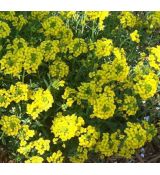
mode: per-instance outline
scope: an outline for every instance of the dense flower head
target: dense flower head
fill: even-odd
[[[93,20],[97,20],[98,18],[98,26],[99,30],[104,30],[104,28],[105,26],[103,22],[105,19],[106,18],[109,16],[109,12],[107,11],[87,11],[89,12],[85,12],[86,16],[87,16],[87,20],[92,21]]]
[[[59,45],[59,41],[58,40],[50,41],[52,40],[48,40],[41,42],[40,47],[40,49],[43,55],[45,61],[55,60],[56,56],[56,55],[60,50],[58,46]]]
[[[1,128],[4,133],[9,136],[16,136],[18,133],[21,127],[20,122],[21,124],[21,121],[17,116],[13,115],[11,116],[2,116],[0,122]]]
[[[139,43],[140,42],[139,35],[137,30],[136,30],[130,34],[131,40],[134,42]]]
[[[137,21],[138,21],[137,17],[131,12],[124,12],[126,11],[122,12],[121,13],[119,16],[120,22],[123,28],[127,28],[128,27],[132,28],[136,26],[134,25],[137,25]]]
[[[0,21],[0,38],[7,38],[5,37],[9,36],[10,32],[10,28],[7,23],[6,23],[2,21]]]
[[[29,140],[31,138],[35,135],[35,131],[30,129],[29,130],[29,125],[25,125],[27,124],[23,125],[22,124],[21,130],[20,130],[18,138],[21,140],[21,144],[23,143],[27,143],[25,141]]]
[[[73,54],[74,57],[78,57],[79,55],[83,53],[87,53],[88,50],[87,45],[84,40],[85,39],[79,38],[75,38],[73,41],[72,40],[68,46],[69,53]]]
[[[34,156],[25,161],[25,163],[42,163],[43,162],[43,158],[39,156]]]
[[[93,114],[89,117],[93,118],[91,117],[96,117],[102,119],[107,119],[113,116],[114,114],[114,110],[115,112],[116,107],[114,103],[114,98],[115,94],[114,93],[110,87],[105,87],[104,92],[105,93],[100,94],[95,100],[92,105],[93,105]]]
[[[58,151],[53,153],[50,157],[47,157],[47,161],[50,163],[62,163],[64,159],[64,157],[61,151],[59,149]]]
[[[125,135],[121,136],[121,140],[122,138],[126,138],[125,139],[121,148],[119,152],[119,155],[129,158],[131,157],[131,155],[135,153],[136,149],[140,148],[140,147],[144,146],[145,142],[148,141],[148,135],[147,131],[144,127],[144,126],[138,123],[135,123],[127,122],[127,127],[124,131]],[[154,136],[156,132],[155,127],[154,129],[155,131],[151,137],[153,137]],[[149,125],[148,125],[148,127],[153,127]]]
[[[60,34],[62,27],[64,24],[64,23],[60,17],[56,16],[51,16],[53,17],[50,17],[43,21],[42,25],[44,30],[44,34],[47,36],[52,36],[58,38]]]
[[[76,155],[73,155],[69,157],[69,158],[72,163],[81,163],[85,162],[88,158],[88,149],[80,146],[78,146],[76,151],[77,151]]]
[[[69,68],[67,64],[64,62],[60,60],[55,60],[49,67],[49,75],[50,73],[51,77],[54,77],[60,79],[61,79],[67,76],[69,72]]]
[[[160,15],[160,12],[157,11],[155,12],[150,13],[147,17],[147,21],[145,22],[149,25],[147,25],[150,30],[157,29],[160,27],[159,23],[160,21],[160,17],[159,19]]]
[[[54,135],[56,137],[62,140],[62,141],[66,141],[69,140],[74,137],[79,135],[80,134],[81,126],[85,125],[84,124],[84,121],[82,117],[77,117],[75,114],[64,116],[60,113],[55,117],[57,118],[54,118],[52,128],[51,126],[51,131]]]
[[[139,94],[142,99],[145,100],[149,98],[153,97],[157,90],[158,84],[158,76],[157,78],[156,74],[152,73],[147,74],[149,75],[145,75],[141,78],[143,79],[138,80],[134,86],[135,93]]]
[[[158,44],[156,47],[152,47],[150,50],[149,58],[147,59],[149,59],[149,63],[151,67],[155,68],[156,70],[160,70],[160,47]]]
[[[128,116],[133,115],[135,115],[138,109],[137,101],[135,97],[133,96],[131,96],[125,95],[124,100],[120,109],[120,110],[125,111]]]
[[[41,111],[47,111],[51,106],[52,108],[52,104],[54,101],[53,97],[51,93],[48,89],[46,90],[44,90],[41,88],[36,91],[34,91],[32,97],[31,97],[33,101],[31,104],[27,104],[27,114],[31,115],[32,118],[35,119],[38,117],[39,113],[43,112]]]
[[[42,138],[38,138],[40,139],[33,141],[35,142],[31,142],[32,148],[35,148],[36,149],[38,154],[43,155],[45,151],[49,151],[50,147],[49,143],[50,145],[50,140],[45,140]]]
[[[17,103],[18,103],[23,100],[23,101],[27,101],[28,99],[28,94],[29,88],[28,90],[28,85],[20,82],[17,82],[15,85],[11,85],[9,91],[11,100],[16,102]]]
[[[100,132],[96,131],[95,127],[89,125],[87,128],[81,129],[83,130],[82,133],[84,133],[80,135],[79,140],[79,146],[81,146],[85,148],[92,148],[96,143],[99,137],[99,133]]]
[[[111,39],[102,38],[102,39],[97,40],[95,44],[95,54],[97,57],[99,59],[103,57],[109,56],[110,55],[112,50],[113,50],[113,44]]]
[[[118,148],[119,148],[120,141],[118,137],[118,132],[114,132],[116,133],[112,133],[111,135],[108,133],[103,133],[102,139],[99,141],[98,142],[96,145],[96,152],[100,152],[103,155],[107,157],[112,156],[113,154],[118,152]]]
[[[25,71],[29,74],[32,73],[36,73],[37,70],[42,61],[43,57],[43,56],[40,50],[36,48],[27,47],[24,51],[25,58],[26,58],[23,66]]]
[[[129,67],[127,63],[125,54],[124,49],[114,48],[113,52],[115,56],[115,57],[112,63],[112,71],[114,71],[115,75],[115,80],[118,81],[122,82],[123,81],[126,79],[129,73]]]
[[[0,89],[0,107],[2,107],[7,108],[8,106],[11,102],[10,93],[5,89]]]

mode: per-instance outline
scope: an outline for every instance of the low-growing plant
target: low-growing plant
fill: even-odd
[[[117,12],[95,11],[77,12],[71,11],[65,12],[15,12],[0,12],[0,73],[1,77],[0,86],[0,142],[8,151],[11,158],[17,162],[89,162],[91,154],[98,157],[98,161],[111,156],[120,157],[129,159],[141,148],[153,139],[157,133],[156,123],[159,117],[157,112],[159,100],[160,52],[160,37],[159,33],[160,27],[160,12]]]

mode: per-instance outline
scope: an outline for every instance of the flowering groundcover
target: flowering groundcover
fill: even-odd
[[[65,12],[36,12],[0,12],[0,123],[0,144],[8,150],[10,158],[16,162],[89,162],[92,157],[96,157],[98,162],[103,162],[106,158],[111,157],[131,159],[137,153],[158,134],[158,122],[160,115],[158,110],[159,100],[160,54],[160,37],[159,33],[160,27],[160,12],[115,12],[97,11],[75,12],[71,11]]]

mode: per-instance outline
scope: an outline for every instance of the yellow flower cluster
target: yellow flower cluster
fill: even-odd
[[[62,96],[63,99],[68,101],[66,101],[66,106],[69,107],[73,106],[72,105],[77,99],[75,95],[76,94],[76,90],[69,87],[66,87],[63,95]]]
[[[27,141],[35,135],[35,131],[34,130],[30,130],[28,125],[22,125],[21,130],[20,129],[18,137],[20,141],[20,145],[23,146],[24,146],[28,143],[25,141]]]
[[[53,153],[50,157],[47,157],[47,161],[50,163],[62,163],[64,159],[64,157],[61,151],[59,149],[58,151]]]
[[[11,100],[17,103],[19,103],[21,101],[26,101],[28,100],[28,96],[29,90],[28,85],[20,82],[18,82],[14,85],[11,85],[9,91]]]
[[[42,156],[45,152],[50,150],[50,140],[45,140],[42,138],[40,138],[37,140],[32,141],[27,144],[27,142],[24,144],[20,145],[20,146],[17,151],[19,153],[25,156],[26,157],[28,157],[29,153],[35,151],[40,155]]]
[[[52,108],[52,105],[54,101],[53,97],[51,93],[47,88],[47,90],[43,90],[42,88],[38,89],[37,91],[33,92],[33,96],[32,94],[31,98],[33,101],[30,105],[28,102],[27,107],[27,114],[31,115],[32,119],[34,119],[35,120],[42,111],[47,111],[51,106]]]
[[[99,85],[94,82],[96,81],[91,81],[88,83],[81,83],[81,86],[78,87],[77,100],[79,104],[81,103],[80,100],[89,100],[87,101],[91,104],[93,104],[97,96],[98,91],[99,92],[102,92],[102,88],[98,86]]]
[[[62,28],[64,24],[64,23],[60,17],[56,16],[52,16],[43,21],[42,26],[44,30],[44,34],[47,36],[52,36],[58,38],[59,38],[62,30]]]
[[[136,30],[130,34],[131,40],[134,42],[139,43],[140,42],[139,35],[137,30]]]
[[[28,21],[27,20],[24,16],[25,15],[18,14],[20,15],[15,14],[17,13],[13,11],[10,11],[6,12],[1,12],[0,17],[0,19],[4,20],[8,22],[8,21],[12,23],[11,24],[15,27],[15,30],[16,28],[19,32],[25,24],[27,24]]]
[[[138,17],[133,14],[133,12],[128,12],[122,11],[124,12],[121,12],[120,16],[119,14],[120,24],[121,24],[123,28],[127,28],[128,27],[132,28],[136,26],[139,20]]]
[[[5,37],[9,36],[10,32],[10,28],[7,23],[6,23],[2,21],[0,21],[0,38],[7,38]]]
[[[90,116],[91,118],[96,117],[102,119],[107,119],[111,117],[113,117],[115,109],[116,109],[116,107],[114,103],[114,98],[115,94],[114,93],[110,87],[105,87],[104,93],[99,95],[97,99],[96,98],[93,104],[92,103],[93,107],[93,114]]]
[[[54,41],[48,40],[41,42],[40,47],[39,47],[43,55],[44,59],[44,61],[46,61],[55,60],[57,53],[61,52],[60,51],[59,46],[59,41],[57,40],[52,40]]]
[[[42,157],[38,156],[34,156],[25,161],[25,163],[42,163],[44,159]]]
[[[98,40],[94,43],[95,51],[95,55],[96,55],[98,59],[109,56],[111,53],[113,49],[113,44],[111,39],[109,39],[103,38]],[[90,46],[90,48],[91,50],[93,46]]]
[[[99,86],[102,86],[114,80],[114,81],[118,81],[121,82],[126,81],[130,69],[127,63],[125,54],[124,49],[114,48],[113,50],[114,60],[111,62],[102,64],[101,67],[102,69],[95,72],[90,73],[89,76],[90,78],[94,78],[94,82],[95,80]]]
[[[32,149],[33,148],[35,148],[36,149],[38,154],[43,155],[45,151],[49,151],[50,147],[50,140],[44,140],[43,138],[39,138],[38,140],[31,142]]]
[[[154,29],[158,29],[160,26],[160,12],[157,11],[155,12],[150,13],[147,17],[146,25],[150,27],[148,28],[152,30]]]
[[[137,123],[135,123],[127,122],[127,127],[124,131],[124,134],[125,132],[126,136],[125,135],[121,136],[121,140],[122,138],[124,139],[125,137],[125,141],[123,143],[119,152],[119,155],[127,158],[131,158],[131,155],[135,153],[136,149],[140,148],[148,141],[147,136],[148,135],[147,130],[144,129],[141,124]],[[156,130],[152,136],[152,138],[155,134],[156,132]]]
[[[11,101],[10,96],[10,95],[6,89],[0,89],[0,107],[2,107],[7,108]]]
[[[24,51],[25,61],[23,66],[25,71],[29,74],[33,73],[37,73],[36,72],[43,59],[43,56],[40,50],[36,48],[27,47]]]
[[[79,38],[75,38],[73,41],[72,40],[68,46],[69,53],[73,54],[74,57],[78,57],[80,55],[84,53],[87,53],[88,50],[87,45],[84,40],[85,39]]]
[[[152,47],[150,50],[150,51],[149,58],[148,56],[150,66],[156,69],[156,70],[160,70],[160,45],[156,46],[158,47]]]
[[[113,155],[113,154],[118,152],[120,141],[118,135],[120,133],[116,132],[114,134],[113,132],[110,136],[109,133],[103,133],[102,140],[98,141],[96,145],[95,151],[98,152],[100,152],[102,156],[103,155],[107,157],[109,157]]]
[[[21,123],[20,125],[21,121],[20,118],[16,117],[18,116],[13,115],[11,116],[2,116],[0,120],[0,125],[2,126],[1,129],[6,135],[11,136],[16,136],[21,128]]]
[[[139,94],[140,96],[143,100],[147,100],[149,98],[153,97],[157,90],[158,84],[158,76],[157,78],[156,74],[152,73],[147,74],[149,75],[144,75],[143,74],[142,79],[138,80],[134,86],[133,87],[135,91],[135,93]]]
[[[43,21],[44,19],[48,17],[49,13],[49,11],[42,11],[44,12],[40,11],[32,11],[31,14],[31,18],[37,20],[38,18],[39,21]]]
[[[109,16],[109,12],[107,11],[87,11],[89,12],[85,12],[85,13],[87,17],[87,19],[85,20],[93,21],[98,19],[98,26],[99,30],[104,30],[105,24],[104,26],[103,21]]]
[[[76,155],[70,156],[69,159],[72,163],[81,163],[85,162],[88,158],[88,149],[87,149],[83,147],[78,146],[76,151]]]
[[[82,129],[83,135],[82,133],[79,137],[79,146],[86,148],[91,148],[95,145],[96,145],[98,139],[100,134],[98,133],[100,132],[97,132],[95,127],[89,125],[87,128]]]
[[[99,11],[77,12],[38,12],[34,11],[32,12],[0,12],[0,137],[0,144],[6,139],[9,144],[5,145],[12,156],[17,156],[15,160],[28,163],[37,162],[51,162],[55,163],[68,162],[89,162],[92,155],[103,160],[106,157],[115,156],[129,158],[148,142],[152,141],[157,132],[156,128],[156,124],[151,124],[153,120],[147,120],[144,114],[148,114],[157,120],[157,110],[153,109],[156,105],[158,101],[160,61],[160,45],[156,45],[159,41],[158,32],[160,28],[160,12],[111,12]],[[143,106],[144,111],[141,110]]]
[[[126,113],[128,116],[133,115],[135,115],[138,109],[137,102],[136,98],[133,96],[131,96],[125,95],[124,100],[122,104],[122,108],[121,106],[120,110],[125,111],[126,111]]]
[[[11,85],[9,89],[9,90],[4,89],[0,89],[0,107],[2,107],[7,108],[10,103],[14,101],[14,102],[19,103],[21,101],[27,101],[28,99],[28,91],[29,93],[28,85],[21,82],[17,82],[15,85]]]
[[[64,62],[60,60],[55,60],[49,67],[49,73],[51,76],[52,77],[59,79],[61,79],[67,76],[69,72],[69,68],[67,64]]]
[[[51,126],[51,131],[57,139],[58,138],[62,140],[62,141],[66,141],[71,139],[72,138],[76,136],[79,136],[80,135],[81,127],[82,126],[84,125],[84,121],[82,117],[77,117],[75,114],[64,116],[60,113],[58,113],[58,115],[54,118],[52,128]]]
[[[114,74],[113,79],[115,79],[117,81],[124,82],[122,81],[126,80],[127,77],[129,73],[129,67],[127,63],[125,54],[124,49],[114,48],[113,53],[115,56],[115,57],[112,63],[112,70],[115,75]]]
[[[0,61],[0,68],[4,73],[5,74],[11,74],[14,76],[20,77],[19,76],[19,75],[22,71],[23,68],[28,74],[35,73],[37,70],[43,59],[43,56],[41,52],[38,48],[27,47],[27,44],[23,38],[17,39],[17,38],[13,41],[13,45],[9,44],[7,47],[8,51],[7,52],[2,58]]]
[[[21,15],[17,16],[19,17],[15,16],[12,22],[12,24],[19,32],[25,24],[27,24],[28,21],[27,21],[23,15]]]
[[[77,17],[76,11],[60,11],[60,13],[59,11],[60,15],[67,19],[70,19],[75,17],[76,15]]]

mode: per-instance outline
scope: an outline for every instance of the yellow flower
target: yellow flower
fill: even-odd
[[[22,141],[27,141],[28,140],[35,135],[35,131],[34,130],[30,130],[28,125],[24,125],[20,128],[22,129],[20,130],[18,138]]]
[[[116,106],[114,104],[114,98],[115,94],[114,93],[111,89],[112,88],[106,87],[105,88],[104,93],[99,95],[98,98],[96,98],[92,105],[93,105],[93,114],[90,115],[91,118],[96,117],[102,119],[107,119],[111,117],[113,117],[115,109],[116,109]]]
[[[85,162],[88,158],[88,149],[84,148],[85,147],[78,146],[75,154],[74,155],[69,157],[69,160],[73,163],[81,163]]]
[[[44,159],[42,157],[38,156],[34,156],[25,161],[25,163],[42,163]]]
[[[40,50],[36,48],[32,48],[28,47],[24,49],[24,53],[25,57],[24,66],[23,64],[24,69],[28,74],[35,73],[36,73],[37,70],[43,59],[43,56]]]
[[[88,49],[87,48],[87,44],[86,44],[84,39],[80,38],[75,38],[75,39],[71,41],[69,45],[68,44],[69,53],[73,54],[74,57],[78,57],[80,55],[84,53],[87,53]]]
[[[44,59],[46,62],[51,60],[55,60],[57,53],[61,52],[60,51],[59,46],[59,42],[58,40],[50,41],[52,40],[48,40],[41,42],[40,46],[39,47],[39,48],[41,51],[44,57]]]
[[[160,70],[160,45],[155,46],[157,47],[152,47],[150,50],[150,51],[149,58],[148,56],[150,66],[156,69],[156,70]]]
[[[130,68],[129,67],[126,60],[125,53],[123,49],[115,48],[114,48],[113,52],[115,56],[115,57],[112,63],[113,80],[114,78],[117,81],[124,82],[122,81],[126,80],[127,77],[129,73]]]
[[[123,138],[121,138],[125,140],[122,143],[120,150],[118,154],[123,157],[130,158],[131,158],[131,155],[135,153],[136,149],[141,148],[148,140],[148,136],[149,132],[151,135],[151,139],[155,134],[157,132],[155,132],[152,134],[144,128],[143,129],[143,124],[135,123],[127,122],[127,127],[124,131],[124,132],[126,136]],[[146,128],[153,130],[151,129],[152,125],[151,127],[146,125]]]
[[[132,13],[134,12],[127,12],[123,11],[125,12],[120,12],[122,13],[118,16],[120,20],[120,22],[123,28],[127,28],[128,27],[132,28],[136,26],[136,24],[137,26],[139,22],[139,18]]]
[[[98,21],[98,26],[99,30],[104,30],[104,24],[103,23],[105,19],[109,16],[109,12],[107,11],[89,11],[85,12],[85,13],[87,17],[86,21],[87,20],[92,21],[93,20],[97,20],[98,19],[99,23]]]
[[[20,122],[21,122],[19,118],[17,116],[13,115],[11,116],[2,116],[0,120],[0,125],[2,126],[1,129],[6,135],[11,136],[17,136],[18,133],[21,128]]]
[[[134,42],[139,43],[140,42],[139,35],[137,30],[136,30],[130,34],[131,40]]]
[[[118,138],[118,134],[120,133],[116,132],[111,134],[107,133],[103,133],[102,140],[98,141],[96,145],[96,150],[94,151],[102,153],[100,154],[105,156],[108,157],[113,155],[113,154],[118,152],[119,144],[120,144],[120,140]]]
[[[47,157],[47,161],[50,163],[62,163],[64,159],[64,157],[61,151],[59,149],[58,151],[53,153],[50,157]]]
[[[6,22],[4,22],[0,21],[0,38],[7,38],[5,37],[9,36],[10,32],[11,32],[10,28]]]
[[[59,79],[63,78],[67,76],[69,72],[69,68],[67,64],[65,62],[56,60],[56,61],[53,62],[49,67],[49,75],[50,73],[51,77],[54,77]]]
[[[34,101],[30,104],[27,104],[27,114],[31,115],[34,120],[39,116],[37,115],[43,111],[47,111],[51,106],[52,108],[52,105],[54,101],[53,97],[51,93],[48,89],[46,90],[44,90],[40,88],[38,90],[34,92],[31,98]]]
[[[56,16],[52,16],[43,21],[42,26],[44,30],[44,34],[47,36],[54,36],[58,38],[59,38],[60,32],[62,31],[62,27],[64,24],[64,23],[60,17]]]
[[[136,98],[134,96],[130,96],[126,95],[125,96],[123,103],[122,102],[122,107],[119,108],[123,111],[127,111],[126,112],[128,116],[133,115],[135,115],[138,109],[137,102]]]
[[[139,94],[140,96],[143,100],[147,100],[149,98],[153,97],[156,92],[158,87],[158,83],[159,81],[157,76],[155,75],[157,74],[151,73],[147,74],[149,75],[145,75],[141,78],[144,78],[137,81],[137,82],[133,87],[135,91],[135,93]]]
[[[38,154],[42,155],[47,151],[49,151],[50,147],[50,140],[44,140],[43,138],[39,138],[39,139],[32,142],[32,147],[34,147],[37,151]]]
[[[89,125],[86,129],[85,127],[83,132],[79,137],[79,146],[81,146],[85,148],[92,148],[96,143],[99,137],[99,132],[96,131],[95,127]]]
[[[100,39],[95,42],[95,54],[97,57],[99,59],[103,57],[106,57],[110,55],[113,49],[113,45],[112,40],[104,38]]]
[[[79,135],[80,133],[81,126],[85,125],[84,124],[84,121],[82,117],[77,117],[75,114],[64,116],[60,113],[58,113],[57,117],[54,118],[52,127],[51,128],[51,132],[56,136],[54,137],[59,138],[63,141],[65,141],[69,140],[74,137]]]
[[[26,84],[24,84],[20,82],[18,82],[14,85],[11,85],[9,91],[11,100],[16,102],[17,103],[18,103],[23,100],[23,101],[27,101],[28,99],[28,90],[29,92],[28,85]]]
[[[7,90],[3,89],[0,89],[0,107],[2,107],[7,108],[8,106],[11,102],[10,94]]]

